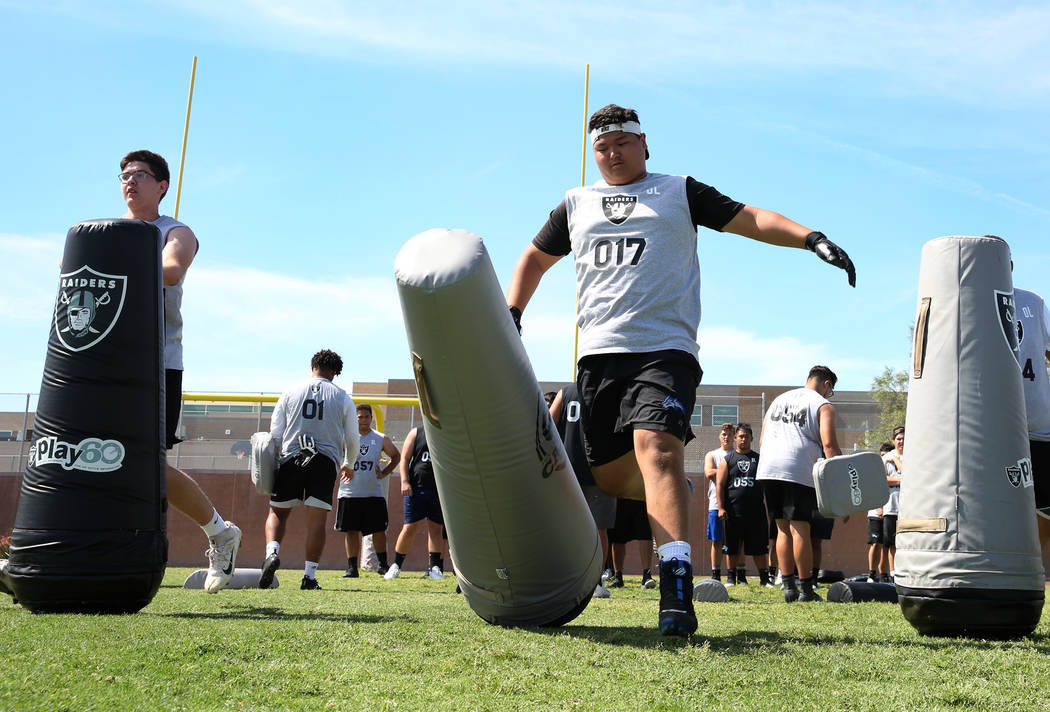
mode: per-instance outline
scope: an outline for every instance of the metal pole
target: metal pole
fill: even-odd
[[[26,397],[26,404],[25,406],[21,441],[17,472],[23,472],[23,460],[25,452],[25,444],[27,436],[28,418],[31,394],[27,392]]]

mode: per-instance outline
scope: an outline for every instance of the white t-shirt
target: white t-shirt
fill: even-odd
[[[718,507],[717,494],[717,483],[712,480],[708,482],[708,511],[717,511]],[[704,461],[709,454],[712,458],[716,469],[721,465],[728,453],[733,451],[733,447],[725,451],[720,447],[706,453]]]
[[[899,504],[900,486],[889,487],[889,498],[883,508],[883,515],[898,515],[899,511]],[[892,458],[897,454],[895,450],[883,456],[887,476],[891,476],[902,477],[902,473],[897,468]],[[904,458],[903,454],[899,455],[902,466]]]
[[[384,434],[371,429],[369,433],[360,436],[357,461],[354,465],[354,478],[348,483],[340,480],[338,498],[355,497],[385,497],[390,478],[379,480],[377,476],[380,469],[380,461],[382,454],[382,446],[385,438]]]
[[[762,433],[761,452],[756,480],[780,480],[813,487],[812,467],[823,454],[818,417],[819,408],[830,402],[814,390],[803,387],[786,392],[774,399],[767,412]]]
[[[318,452],[325,455],[337,465],[341,463],[351,467],[356,459],[359,439],[355,403],[344,390],[327,379],[313,377],[292,386],[281,395],[275,407],[271,420],[271,436],[280,442],[282,459],[300,452],[299,438],[302,434],[313,438]]]

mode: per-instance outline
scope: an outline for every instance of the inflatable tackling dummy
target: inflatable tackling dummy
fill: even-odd
[[[1001,239],[984,237],[943,237],[929,242],[923,247],[918,289],[919,301],[906,421],[907,451],[901,486],[894,575],[904,616],[922,634],[1006,638],[1027,635],[1037,626],[1044,602],[1044,576],[1036,528],[1033,487],[1021,375],[1015,353],[1018,347],[1008,246]]]
[[[70,229],[66,240],[27,469],[24,474],[12,537],[11,558],[3,573],[5,586],[24,607],[36,612],[135,612],[150,602],[159,587],[166,564],[164,376],[163,349],[164,327],[159,230],[137,219],[83,222]]]
[[[886,583],[851,581],[838,581],[830,586],[827,595],[828,602],[845,603],[858,603],[869,602],[898,603],[898,594],[894,584]]]
[[[819,511],[825,518],[837,518],[880,507],[888,500],[889,494],[885,467],[879,455],[871,451],[818,460],[813,467],[813,476]]]
[[[252,480],[259,494],[271,494],[278,464],[277,462],[280,449],[280,444],[274,441],[269,432],[263,431],[252,434],[250,440],[251,449],[250,458],[250,471]]]
[[[396,258],[395,271],[426,431],[448,535],[451,555],[462,591],[472,609],[487,622],[506,626],[559,625],[572,619],[586,606],[600,578],[602,550],[596,527],[551,418],[481,238],[464,230],[433,229],[415,236],[404,245]]]

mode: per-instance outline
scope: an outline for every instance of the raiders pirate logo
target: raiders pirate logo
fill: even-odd
[[[622,224],[630,217],[637,203],[637,196],[631,195],[618,194],[613,196],[603,196],[602,201],[602,209],[607,220],[616,225]]]
[[[998,315],[1002,330],[1008,346],[1015,355],[1019,352],[1019,345],[1015,303],[1013,293],[1010,293],[994,290]]]
[[[1015,488],[1026,487],[1032,487],[1034,483],[1031,462],[1029,458],[1023,458],[1017,461],[1016,466],[1008,466],[1005,468],[1007,477],[1010,483]]]
[[[748,474],[751,468],[752,460],[748,459],[742,459],[737,462],[737,467],[740,473],[744,475]]]
[[[58,339],[67,348],[75,352],[89,349],[101,341],[114,327],[120,315],[125,300],[127,285],[127,276],[103,274],[85,265],[76,271],[60,274],[60,287],[55,307],[55,328]]]
[[[1021,320],[1017,320],[1016,325],[1017,336],[1018,346],[1023,345],[1024,332],[1023,325]]]

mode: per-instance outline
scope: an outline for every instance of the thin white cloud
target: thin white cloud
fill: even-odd
[[[614,0],[597,3],[532,2],[526,5],[449,0],[439,4],[413,3],[368,4],[318,0],[231,0],[225,3],[179,0],[177,10],[222,25],[241,42],[254,42],[302,53],[370,59],[378,51],[397,57],[427,57],[487,63],[578,68],[588,62],[631,80],[658,82],[661,68],[685,63],[695,67],[698,84],[731,71],[734,76],[840,70],[867,72],[887,92],[947,94],[966,101],[985,102],[991,96],[1048,96],[1050,79],[1042,70],[1050,56],[1050,5],[1035,3],[1008,6],[973,2],[850,4],[828,2],[719,4],[669,0],[655,8]]]
[[[0,312],[5,322],[29,324],[46,323],[53,308],[58,281],[59,269],[65,237],[58,235],[50,235],[37,237],[0,232],[0,281],[4,285],[0,292]]]

